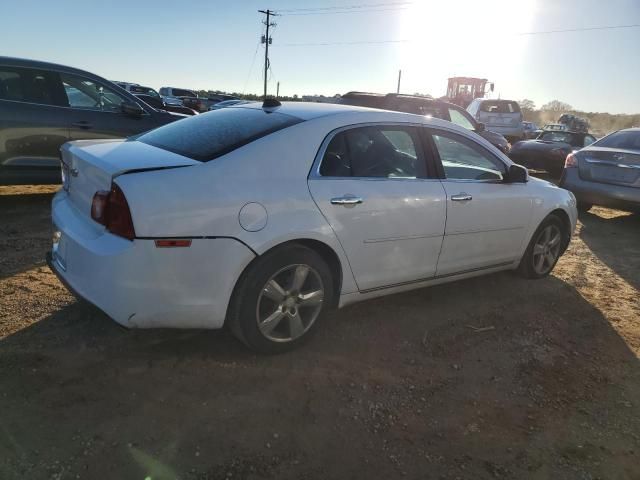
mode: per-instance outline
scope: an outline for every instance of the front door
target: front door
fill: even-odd
[[[444,174],[442,181],[447,197],[447,218],[444,238],[437,270],[438,276],[508,265],[518,259],[522,252],[525,236],[533,210],[533,200],[525,184],[503,182],[507,167],[499,158],[476,142],[453,132],[432,129],[433,142],[440,158]]]
[[[445,193],[440,181],[427,179],[425,161],[417,128],[408,126],[377,125],[351,128],[337,133],[328,144],[320,164],[309,179],[309,187],[314,200],[333,229],[344,249],[360,291],[405,283],[434,276],[445,226]]]
[[[71,140],[115,138],[123,138],[149,130],[157,126],[150,114],[146,112],[140,116],[127,115],[122,112],[122,103],[129,100],[107,86],[93,80],[75,74],[61,73],[60,75],[68,100],[69,108],[70,134]]]

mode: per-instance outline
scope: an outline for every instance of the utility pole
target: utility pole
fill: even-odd
[[[401,76],[402,72],[400,68],[398,75],[397,92],[398,95],[400,92]]]
[[[267,97],[267,77],[269,65],[269,57],[268,59],[269,45],[273,42],[269,34],[270,27],[274,27],[276,26],[275,22],[270,22],[270,17],[277,15],[272,11],[268,9],[266,10],[259,10],[259,13],[262,13],[266,15],[266,20],[263,22],[266,26],[266,35],[262,37],[261,43],[265,44],[264,72],[264,91],[263,98],[266,99]]]
[[[277,85],[277,89],[276,98],[279,98],[279,93],[280,83],[278,80]]]

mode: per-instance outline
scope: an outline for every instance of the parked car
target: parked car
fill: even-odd
[[[207,97],[199,97],[195,91],[171,87],[162,87],[160,90],[160,94],[165,101],[171,100],[172,101],[179,100],[184,105],[200,113],[208,111],[210,107],[222,101],[231,100],[235,100],[238,98],[231,95],[223,94],[218,94],[210,95]]]
[[[577,199],[579,211],[588,211],[592,205],[598,205],[625,210],[640,211],[640,128],[631,128],[614,132],[583,149],[568,155],[566,159],[565,166],[560,182],[562,187],[573,192]]]
[[[550,124],[545,124],[542,130],[545,131],[552,131],[550,130],[557,131],[568,131],[569,129],[567,125],[559,123],[552,123]]]
[[[547,182],[532,178],[482,138],[453,123],[417,115],[332,104],[269,102],[228,107],[189,118],[122,142],[68,142],[61,151],[65,169],[77,173],[66,177],[64,188],[53,198],[54,243],[47,262],[68,287],[126,327],[221,328],[225,322],[239,339],[255,350],[272,353],[288,350],[308,338],[330,308],[401,291],[513,268],[529,279],[546,277],[566,248],[577,221],[574,195]]]
[[[195,92],[191,90],[172,87],[161,87],[159,92],[163,100],[168,104],[175,105],[177,104],[186,106],[199,112],[207,110],[203,109],[203,104],[200,100]]]
[[[475,132],[491,143],[503,153],[508,153],[510,145],[506,138],[499,134],[485,129],[485,125],[477,122],[463,109],[457,105],[440,100],[435,100],[430,97],[399,94],[380,94],[360,92],[349,92],[342,96],[339,103],[347,105],[362,106],[430,116],[449,121]]]
[[[595,137],[589,133],[552,130],[548,130],[541,133],[536,139],[517,142],[512,146],[509,156],[514,162],[534,170],[543,170],[559,178],[563,170],[566,157],[571,152],[587,146],[596,141]]]
[[[218,109],[236,105],[246,104],[251,102],[247,100],[236,99],[232,99],[234,100],[227,100],[221,101],[209,107],[209,110],[216,110]]]
[[[157,97],[143,94],[135,94],[135,96],[147,104],[158,110],[162,110],[170,112],[177,113],[190,116],[198,114],[198,112],[194,110],[183,105],[171,105],[166,103],[161,97]]]
[[[133,95],[107,80],[88,72],[73,68],[45,62],[5,57],[0,57],[0,184],[50,184],[60,183],[60,146],[70,140],[120,138],[140,133],[171,122],[183,117],[166,112],[158,111],[139,101]]]
[[[524,137],[524,131],[522,123],[523,119],[519,105],[516,101],[476,98],[471,103],[466,109],[476,121],[484,123],[487,128],[503,135],[511,142],[518,141]]]
[[[540,131],[539,127],[534,122],[530,122],[524,121],[523,124],[524,139],[530,139],[535,138],[539,135]]]
[[[160,99],[162,98],[157,91],[150,87],[143,86],[135,83],[117,81],[112,82],[129,92],[135,95],[145,95]]]

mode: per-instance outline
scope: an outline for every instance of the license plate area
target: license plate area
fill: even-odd
[[[636,181],[640,173],[638,170],[606,166],[592,166],[592,177],[596,180],[607,182],[622,183],[631,184]]]

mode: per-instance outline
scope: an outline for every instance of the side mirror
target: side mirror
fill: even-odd
[[[528,173],[526,168],[520,165],[512,164],[510,166],[505,179],[505,183],[526,183],[528,179]]]
[[[486,130],[486,127],[484,123],[480,122],[479,121],[476,125],[475,131],[478,133],[483,132]]]
[[[124,101],[121,105],[121,109],[123,114],[135,117],[139,117],[143,115],[144,111],[142,107],[138,104],[134,102],[128,101]]]

